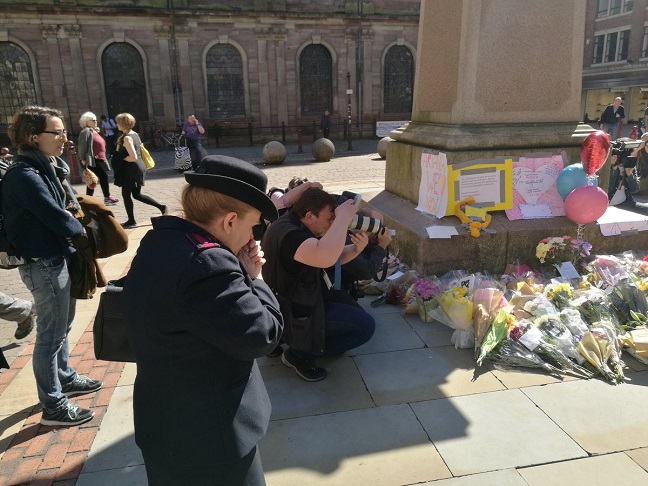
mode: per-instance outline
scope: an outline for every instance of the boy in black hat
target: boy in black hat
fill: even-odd
[[[125,281],[122,299],[125,319],[137,364],[134,398],[135,439],[142,451],[150,484],[265,485],[257,445],[265,433],[271,410],[269,398],[255,359],[266,355],[275,348],[281,338],[283,322],[276,298],[267,285],[257,278],[265,261],[259,247],[252,237],[252,228],[262,217],[273,221],[277,216],[275,206],[266,195],[267,178],[258,168],[242,160],[223,156],[207,156],[195,172],[184,173],[188,184],[181,193],[184,217],[162,216],[153,220],[153,229],[143,239]]]

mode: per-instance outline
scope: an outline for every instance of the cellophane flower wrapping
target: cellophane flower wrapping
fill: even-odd
[[[451,339],[456,348],[468,348],[474,346],[474,335],[472,325],[473,304],[471,299],[467,295],[467,289],[460,287],[454,287],[443,292],[439,298],[439,304],[444,313],[447,318],[446,323],[455,330]]]
[[[554,345],[566,356],[573,359],[579,364],[583,364],[584,359],[574,344],[573,335],[563,323],[559,314],[549,314],[537,318],[534,323],[545,335],[549,337],[550,342]]]
[[[560,376],[560,370],[542,360],[538,355],[528,349],[518,342],[511,339],[504,339],[493,351],[486,356],[486,359],[503,366],[536,368],[543,369],[549,373],[556,376]]]
[[[477,365],[480,366],[489,353],[493,351],[501,341],[503,341],[507,336],[509,324],[513,325],[513,317],[504,309],[499,309],[495,318],[486,332],[480,347],[477,357]]]
[[[548,300],[559,310],[569,307],[573,296],[574,289],[569,283],[563,282],[558,283],[552,283],[544,287],[544,293]]]
[[[509,332],[509,338],[518,341],[528,349],[534,352],[544,361],[556,367],[563,374],[574,374],[580,377],[591,378],[593,374],[572,361],[547,339],[544,333],[527,320],[520,320]]]
[[[491,324],[498,314],[499,309],[507,303],[503,291],[492,287],[478,288],[473,292],[473,327],[475,339],[475,349],[478,350],[487,331]]]
[[[593,329],[584,334],[578,345],[578,349],[588,362],[592,364],[599,373],[608,380],[612,382],[616,382],[616,376],[610,369],[607,364],[612,352],[612,346],[608,340],[604,332]]]
[[[590,265],[604,282],[608,285],[613,286],[621,280],[629,278],[629,275],[617,257],[610,255],[599,255]]]
[[[559,315],[562,322],[568,330],[569,330],[573,337],[579,340],[584,333],[588,331],[588,326],[583,320],[580,313],[577,309],[569,307],[562,310]]]
[[[432,322],[440,317],[437,311],[438,305],[438,298],[441,293],[441,288],[435,279],[418,279],[413,282],[412,286],[413,292],[418,308],[419,317],[424,322],[428,323]]]
[[[623,326],[630,329],[646,323],[645,315],[648,315],[648,303],[644,294],[630,279],[620,279],[617,283],[607,290],[608,297],[614,309],[621,320]],[[642,316],[638,319],[634,319],[637,314]]]
[[[539,317],[545,315],[554,314],[558,311],[556,307],[552,304],[546,296],[539,294],[532,299],[526,302],[523,307],[525,311],[534,317]]]

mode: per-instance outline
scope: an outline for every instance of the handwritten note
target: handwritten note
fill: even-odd
[[[540,154],[535,156],[520,157],[519,160],[513,162],[513,208],[506,211],[507,217],[511,220],[561,216],[565,215],[562,199],[556,188],[556,181],[564,166],[562,155],[550,155]],[[545,208],[549,210],[548,215]]]
[[[458,232],[455,226],[447,226],[435,225],[426,228],[427,233],[430,238],[443,238],[448,239],[452,237],[450,236],[458,235]]]
[[[433,153],[429,151],[424,151],[421,157],[421,179],[419,187],[419,196],[417,210],[431,214],[440,218],[445,215],[447,206],[448,194],[447,160],[445,153]]]

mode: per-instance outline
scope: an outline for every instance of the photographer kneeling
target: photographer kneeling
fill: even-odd
[[[623,140],[616,140],[612,142],[611,159],[611,169],[608,196],[611,205],[617,205],[625,209],[642,210],[648,210],[648,204],[637,202],[632,195],[639,191],[640,185],[636,170],[638,156],[641,150],[645,148],[646,140],[642,138],[642,142],[634,148],[628,145],[635,145],[636,142],[627,143]]]
[[[286,366],[294,368],[299,376],[308,381],[317,381],[325,378],[328,371],[317,366],[314,359],[319,356],[332,356],[360,346],[370,339],[375,329],[375,320],[358,306],[349,303],[325,302],[325,293],[328,289],[324,276],[324,269],[333,266],[338,259],[344,264],[357,257],[367,244],[368,236],[359,234],[351,236],[352,244],[345,245],[349,225],[356,213],[353,201],[349,200],[338,206],[335,197],[320,189],[313,188],[306,191],[289,211],[272,224],[264,235],[262,242],[267,262],[262,271],[264,281],[271,287],[276,294],[285,323],[283,339],[290,347],[282,354],[282,361]]]

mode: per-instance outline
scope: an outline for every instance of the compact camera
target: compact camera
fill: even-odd
[[[628,140],[618,139],[611,142],[611,155],[617,156],[624,168],[634,168],[637,163],[637,159],[629,159],[629,157],[633,151],[640,145],[641,141],[639,140]]]

